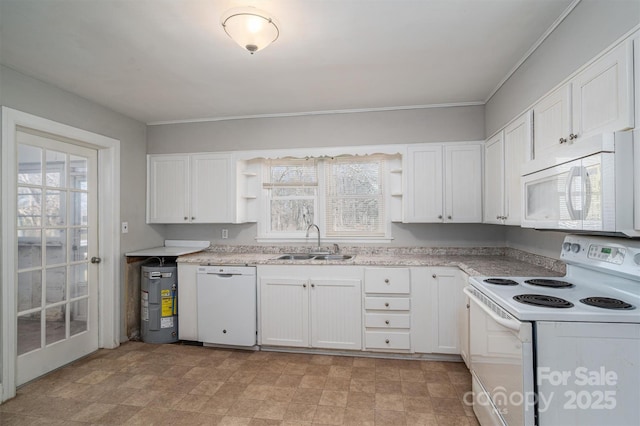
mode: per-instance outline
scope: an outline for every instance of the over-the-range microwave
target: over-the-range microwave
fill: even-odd
[[[628,131],[602,134],[576,143],[574,147],[569,147],[562,156],[531,161],[524,165],[522,171],[523,176],[522,227],[557,230],[580,233],[606,234],[640,238],[640,200],[633,197],[640,197],[640,132]],[[634,153],[636,163],[634,172]]]

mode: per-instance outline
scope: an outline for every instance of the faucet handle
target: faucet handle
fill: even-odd
[[[340,248],[338,244],[336,243],[334,243],[333,246],[333,253],[335,254],[339,254],[340,252]]]

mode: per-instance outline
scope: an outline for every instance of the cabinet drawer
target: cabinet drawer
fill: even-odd
[[[381,314],[373,313],[367,313],[365,316],[365,326],[368,327],[395,328],[410,328],[410,314],[395,314],[379,313]]]
[[[385,310],[394,311],[398,310],[402,311],[406,311],[410,310],[410,298],[388,297],[365,297],[365,309],[372,310]]]
[[[408,294],[410,291],[410,272],[408,268],[365,268],[365,292],[370,293],[393,293]]]
[[[410,337],[409,332],[401,332],[367,331],[365,334],[365,344],[367,349],[410,349]]]

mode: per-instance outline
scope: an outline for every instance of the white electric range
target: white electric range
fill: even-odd
[[[636,425],[640,423],[640,240],[577,236],[566,236],[560,258],[567,263],[567,274],[562,277],[472,277],[465,292],[470,299],[470,349],[474,410],[482,425],[501,425]]]

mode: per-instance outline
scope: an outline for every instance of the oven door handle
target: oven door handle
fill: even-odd
[[[477,297],[466,288],[462,289],[466,295],[474,302],[488,315],[495,321],[499,324],[507,328],[520,333],[522,323],[514,319],[508,319],[501,317],[496,313],[492,310]]]

